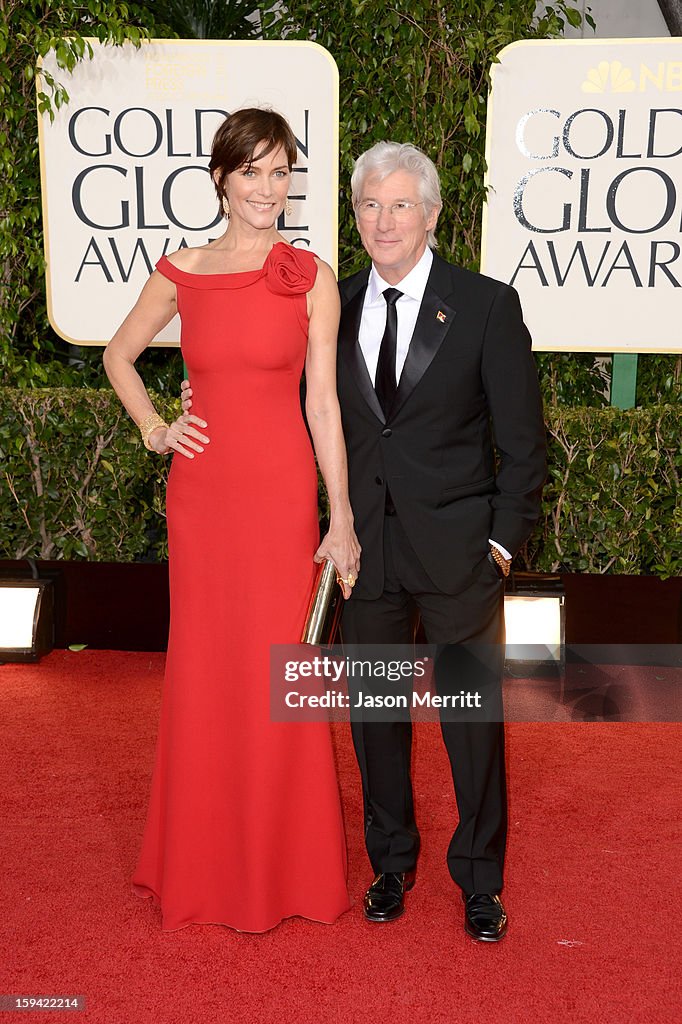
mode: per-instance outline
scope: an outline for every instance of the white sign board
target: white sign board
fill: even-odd
[[[519,291],[535,349],[557,351],[636,352],[682,352],[682,39],[515,42],[500,52],[500,63],[493,66],[487,129],[488,196],[483,219],[482,272],[511,284]]]
[[[282,215],[278,227],[288,242],[308,248],[336,267],[338,182],[338,71],[332,58],[324,48],[309,42],[246,42],[155,40],[140,46],[111,47],[90,39],[95,58],[79,62],[71,76],[58,69],[52,52],[45,58],[43,67],[66,86],[70,98],[51,124],[46,114],[39,122],[49,315],[53,328],[63,339],[80,345],[106,344],[133,304],[159,257],[183,246],[202,245],[221,234],[225,228],[207,169],[213,133],[229,111],[248,106],[269,106],[288,118],[298,142],[299,153],[291,184],[291,216]],[[179,328],[177,318],[156,338],[157,343],[178,344]]]

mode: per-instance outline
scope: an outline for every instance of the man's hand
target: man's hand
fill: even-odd
[[[189,452],[183,449],[184,445],[199,453],[203,451],[201,445],[210,443],[209,437],[195,429],[192,424],[204,429],[208,426],[205,421],[191,414],[192,402],[192,391],[189,380],[182,380],[181,385],[181,400],[183,413],[169,429],[169,433],[177,428],[175,438],[180,446],[176,447],[167,442],[171,447],[190,458],[195,457]]]
[[[189,380],[186,379],[181,382],[181,392],[180,396],[181,400],[183,413],[189,413],[192,407],[192,391]],[[204,427],[208,426],[205,422],[200,424]]]

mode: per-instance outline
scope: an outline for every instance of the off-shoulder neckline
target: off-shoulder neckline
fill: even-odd
[[[214,278],[239,277],[257,274],[262,274],[266,264],[273,250],[279,246],[285,246],[291,249],[296,248],[283,241],[280,241],[273,244],[273,245],[267,254],[261,267],[252,270],[231,272],[205,273],[198,273],[182,269],[171,262],[165,254],[160,257],[159,262],[164,261],[177,273],[193,278],[209,279]]]

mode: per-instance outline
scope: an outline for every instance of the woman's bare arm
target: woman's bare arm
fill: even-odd
[[[141,377],[135,368],[135,362],[161,329],[169,323],[177,311],[176,289],[174,284],[158,272],[154,272],[145,285],[135,305],[121,325],[105,350],[103,360],[107,375],[120,400],[136,424],[140,424],[148,417],[156,412]],[[194,416],[182,414],[170,427],[159,426],[149,435],[149,442],[156,452],[164,453],[174,450],[193,458],[192,451],[203,452],[201,445],[209,442],[193,425],[206,426],[205,422]]]
[[[340,305],[337,285],[332,270],[324,263],[318,260],[318,272],[315,284],[309,295],[309,332],[306,365],[306,414],[315,450],[330,501],[330,528],[315,557],[319,561],[329,556],[333,559],[341,576],[347,579],[351,571],[356,577],[360,567],[360,546],[353,527],[353,516],[349,501],[346,452],[336,387],[336,352]],[[350,596],[350,588],[344,585],[344,595]]]

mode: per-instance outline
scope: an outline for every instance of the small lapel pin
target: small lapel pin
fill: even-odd
[[[443,311],[439,310],[436,315],[436,319],[440,322],[444,324],[447,322],[447,318],[445,313]]]

